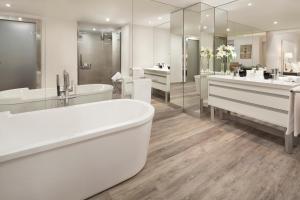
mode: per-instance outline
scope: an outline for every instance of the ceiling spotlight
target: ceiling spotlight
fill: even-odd
[[[278,21],[274,21],[273,24],[276,25],[278,24]]]
[[[203,28],[205,31],[208,27],[207,26],[203,26]]]
[[[110,18],[106,18],[106,22],[109,22],[110,20]]]
[[[227,28],[226,31],[229,32],[232,30],[229,28]]]
[[[4,5],[9,8],[11,7],[11,4],[7,3]]]
[[[158,20],[162,20],[162,17],[158,17]]]
[[[91,29],[94,31],[96,31],[96,28]]]
[[[20,17],[19,16],[18,21],[22,21],[24,19]]]
[[[206,13],[206,17],[209,17],[211,15],[207,14]]]
[[[252,5],[251,1],[250,3],[249,1],[248,6],[251,7]]]

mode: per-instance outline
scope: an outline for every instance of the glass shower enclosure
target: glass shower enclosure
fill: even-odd
[[[109,29],[101,27],[91,26],[93,25],[86,26],[79,24],[78,37],[78,77],[79,85],[92,84],[112,84],[111,77],[116,73],[121,71],[121,34],[120,30],[116,29]]]

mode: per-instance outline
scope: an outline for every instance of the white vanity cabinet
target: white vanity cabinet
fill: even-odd
[[[170,70],[166,70],[157,68],[145,68],[144,71],[144,76],[152,80],[152,88],[165,92],[165,98],[166,102],[168,101],[168,97],[170,93]]]
[[[290,90],[300,84],[290,82],[286,82],[274,80],[253,79],[227,76],[209,76],[209,88],[208,103],[211,107],[212,119],[214,116],[214,107],[219,108],[245,116],[258,120],[283,127],[287,127],[288,122],[289,100]]]

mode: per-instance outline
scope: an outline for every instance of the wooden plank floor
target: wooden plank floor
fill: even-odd
[[[283,146],[283,139],[265,133],[246,126],[227,121],[220,121],[211,122],[208,117],[200,119],[182,113],[169,118],[154,121],[147,164],[143,170],[133,178],[94,197],[90,200],[220,200],[300,200],[300,153],[298,148],[293,155],[285,154]]]

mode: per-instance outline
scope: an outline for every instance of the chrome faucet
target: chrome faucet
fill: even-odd
[[[61,90],[60,82],[59,79],[59,75],[57,75],[57,94],[60,98],[64,100],[64,105],[69,105],[69,99],[74,98],[75,98],[74,96],[70,96],[70,94],[68,94],[74,90],[73,82],[72,80],[70,85],[70,78],[69,73],[65,70],[64,69],[63,76],[63,82],[64,80],[63,90]]]

